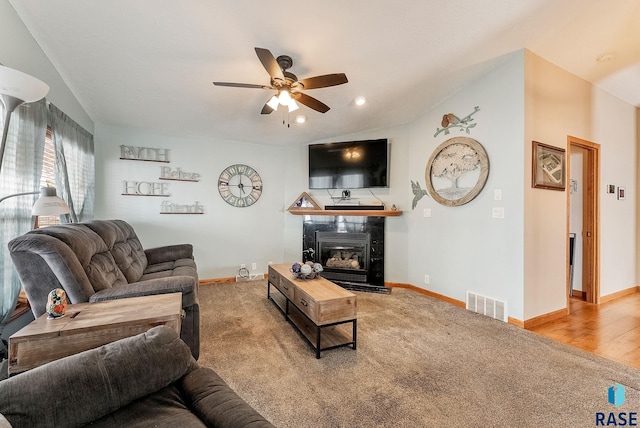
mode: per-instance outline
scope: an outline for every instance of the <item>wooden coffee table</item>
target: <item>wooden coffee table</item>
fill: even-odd
[[[142,333],[155,326],[168,325],[180,334],[182,307],[181,302],[182,298],[181,293],[166,294],[120,299],[102,302],[74,304],[68,306],[64,317],[56,319],[47,319],[46,313],[14,334],[9,339],[9,375],[13,375],[61,358],[101,346],[114,341]]]
[[[356,350],[357,336],[357,295],[322,277],[306,280],[295,279],[289,270],[292,264],[278,264],[269,266],[267,297],[283,312],[285,319],[291,323],[316,350],[316,358],[320,358],[321,351],[344,346],[350,346]],[[278,293],[271,293],[271,286],[274,286]]]

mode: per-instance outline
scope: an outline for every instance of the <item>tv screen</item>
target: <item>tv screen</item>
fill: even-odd
[[[388,187],[388,148],[387,139],[317,144],[309,145],[309,189],[349,189],[383,187]]]

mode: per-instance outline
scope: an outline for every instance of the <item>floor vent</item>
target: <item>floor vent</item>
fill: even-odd
[[[508,317],[507,313],[506,302],[501,301],[496,299],[480,295],[479,294],[467,291],[466,296],[466,309],[504,322],[508,321],[507,317]]]

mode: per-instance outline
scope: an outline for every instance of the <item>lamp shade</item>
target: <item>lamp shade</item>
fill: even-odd
[[[42,187],[41,189],[40,196],[33,206],[32,211],[32,216],[55,216],[65,214],[69,214],[71,211],[69,207],[62,198],[58,197],[56,193],[56,189],[53,187]]]
[[[295,111],[295,110],[299,109],[299,107],[295,101],[296,100],[291,99],[289,103],[288,104],[288,111],[291,112]]]
[[[274,94],[267,103],[268,106],[273,110],[277,110],[279,104],[279,100]]]
[[[0,66],[0,94],[5,95],[19,99],[24,103],[28,103],[37,101],[43,98],[49,92],[49,86],[38,79],[25,73],[15,70],[5,66]]]
[[[289,104],[292,99],[290,93],[286,90],[282,90],[280,93],[279,97],[279,101],[281,105],[285,106],[289,105]]]

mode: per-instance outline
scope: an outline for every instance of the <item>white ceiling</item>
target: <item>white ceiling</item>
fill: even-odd
[[[495,65],[503,55],[525,48],[636,106],[640,106],[640,2],[636,0],[424,0],[402,1],[381,0],[267,1],[239,0],[8,0],[90,116],[97,123],[170,133],[272,144],[294,144],[328,139],[356,132],[407,123]],[[344,71],[350,82],[344,85],[306,91],[332,108],[323,115],[303,106],[298,112],[308,117],[305,125],[294,124],[292,113],[290,129],[282,124],[284,116],[280,111],[264,116],[259,112],[273,91],[213,86],[212,81],[269,84],[269,76],[253,51],[255,46],[269,49],[276,56],[287,53],[295,62],[289,71],[301,78]],[[360,94],[369,100],[364,107],[355,107],[351,101]],[[614,51],[612,60],[597,63],[596,56]]]

